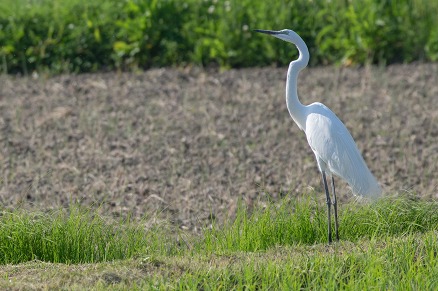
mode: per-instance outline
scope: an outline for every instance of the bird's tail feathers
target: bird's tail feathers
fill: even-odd
[[[352,188],[354,193],[360,196],[372,199],[376,199],[380,197],[382,194],[382,190],[375,177],[370,173],[369,172],[369,177],[363,178],[364,183],[361,185],[350,185]]]

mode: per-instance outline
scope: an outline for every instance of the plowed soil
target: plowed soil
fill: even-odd
[[[137,217],[152,215],[166,217],[180,227],[195,230],[200,225],[216,218],[220,222],[235,213],[239,199],[250,206],[287,195],[313,195],[325,200],[315,160],[304,135],[293,122],[287,111],[284,92],[286,68],[265,68],[212,72],[192,69],[156,69],[139,73],[118,73],[67,75],[50,78],[0,76],[0,203],[5,207],[48,209],[67,207],[72,203],[96,206],[104,215],[125,216],[130,213]],[[370,67],[357,69],[328,67],[307,69],[302,72],[298,83],[300,98],[304,104],[319,101],[330,107],[346,124],[368,164],[387,194],[409,192],[420,197],[438,199],[438,64],[413,64],[382,68]],[[342,201],[354,199],[347,185],[338,178],[337,189]]]

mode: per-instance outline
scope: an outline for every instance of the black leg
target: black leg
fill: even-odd
[[[330,245],[332,241],[331,224],[331,212],[330,207],[331,209],[331,202],[328,187],[327,183],[326,178],[325,172],[322,172],[322,177],[325,191],[326,195],[327,208],[328,220],[328,241]]]
[[[334,213],[335,219],[335,234],[337,242],[339,240],[338,227],[338,220],[337,205],[337,201],[335,189],[335,185],[333,176],[332,174],[331,181],[332,184],[333,200]]]

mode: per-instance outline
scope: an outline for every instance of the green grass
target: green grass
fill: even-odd
[[[0,219],[0,264],[14,264],[34,260],[39,260],[47,262],[73,264],[86,262],[90,263],[129,258],[136,254],[144,252],[156,252],[168,246],[162,243],[163,227],[158,232],[154,226],[148,231],[144,230],[146,226],[138,223],[134,224],[128,220],[109,223],[97,214],[77,207],[73,207],[67,211],[61,211],[50,213],[29,213],[22,211],[2,211]]]
[[[274,64],[286,65],[296,53],[291,46],[274,39],[254,34],[250,31],[255,28],[272,29],[290,28],[298,32],[309,45],[312,64],[344,63],[349,64],[408,62],[419,60],[438,61],[438,2],[421,0],[391,1],[367,0],[362,1],[324,0],[311,1],[293,0],[269,3],[259,0],[231,0],[227,1],[205,0],[137,0],[115,1],[97,0],[92,2],[81,0],[2,0],[0,4],[0,72],[30,74],[34,71],[65,72],[85,72],[112,69],[131,69],[192,64],[199,65],[218,65],[222,67],[241,67]]]
[[[77,289],[85,288],[104,289],[110,285],[115,288],[200,289],[246,290],[265,289],[305,289],[334,288],[357,290],[361,289],[430,290],[438,288],[438,206],[436,202],[417,201],[406,198],[387,198],[374,203],[355,203],[344,205],[340,210],[341,241],[329,246],[326,242],[326,228],[325,207],[310,200],[286,199],[278,204],[271,204],[263,209],[257,209],[251,213],[241,206],[235,219],[221,227],[215,226],[205,229],[201,237],[185,235],[162,225],[156,227],[148,226],[147,220],[140,222],[119,221],[110,223],[93,212],[75,208],[65,211],[38,214],[21,211],[2,211],[0,219],[0,243],[1,249],[0,288],[18,287],[59,288],[73,285]],[[41,275],[48,280],[34,279]],[[59,263],[53,265],[42,262]]]
[[[222,267],[198,268],[194,273],[185,273],[177,284],[189,289],[199,287],[206,289],[215,289],[219,287],[225,290],[234,289],[276,289],[289,290],[326,288],[330,290],[337,289],[363,290],[376,289],[409,290],[432,290],[438,286],[438,268],[436,263],[437,257],[437,231],[418,235],[410,234],[400,237],[388,237],[381,240],[363,241],[353,244],[344,241],[331,247],[320,245],[313,246],[279,247],[261,253],[245,254],[240,253],[234,254]]]
[[[319,205],[311,200],[293,200],[282,203],[278,206],[271,205],[264,209],[257,209],[250,217],[246,211],[240,210],[235,221],[231,222],[224,228],[214,228],[205,232],[205,245],[208,250],[217,252],[236,251],[255,251],[264,250],[277,245],[287,245],[323,243],[327,242],[327,220],[326,209],[324,205]],[[436,203],[429,203],[421,201],[414,201],[407,199],[388,199],[369,204],[354,203],[342,207],[339,216],[340,229],[339,233],[342,240],[355,242],[361,239],[372,239],[376,240],[384,238],[437,229],[438,223],[438,207]]]

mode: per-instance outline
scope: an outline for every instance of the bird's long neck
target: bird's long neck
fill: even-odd
[[[303,40],[300,38],[294,42],[299,52],[299,58],[296,60],[291,62],[287,73],[286,92],[286,99],[287,107],[291,116],[300,129],[305,130],[306,107],[298,100],[297,83],[298,75],[301,70],[307,66],[310,57],[308,49],[306,45]]]

